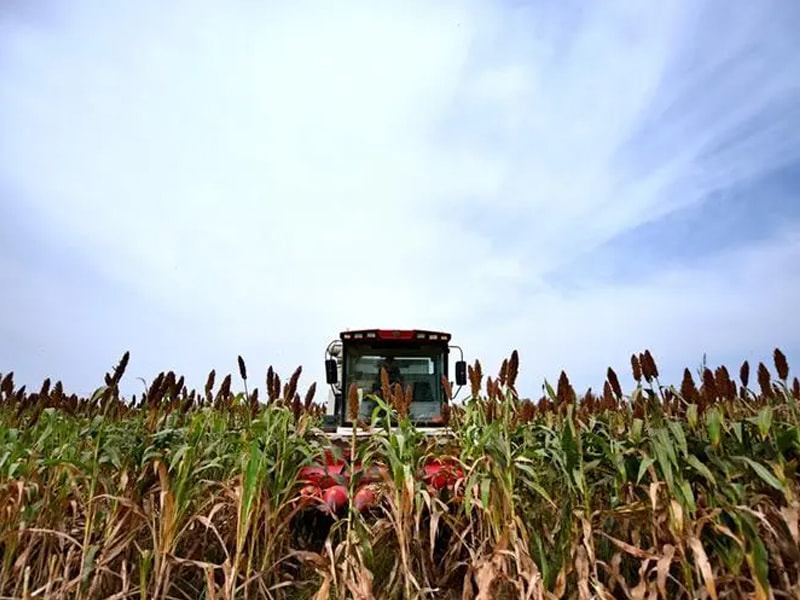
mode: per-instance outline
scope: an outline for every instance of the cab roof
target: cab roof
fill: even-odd
[[[362,329],[358,330],[351,330],[340,332],[340,338],[342,341],[363,340],[404,341],[410,342],[430,340],[448,342],[451,338],[451,334],[445,332],[415,329]]]

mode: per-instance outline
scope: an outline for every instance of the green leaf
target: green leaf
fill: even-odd
[[[732,429],[737,440],[741,445],[743,442],[743,430],[741,422],[737,421],[737,422],[732,423]]]
[[[705,413],[706,417],[706,424],[712,446],[716,448],[720,446],[722,435],[722,426],[721,417],[716,407],[713,407]]]
[[[464,503],[465,513],[468,514],[470,513],[472,505],[473,495],[472,491],[474,488],[478,476],[477,472],[473,471],[470,475],[466,483],[465,488],[466,492],[464,495]]]
[[[668,426],[677,443],[679,449],[685,458],[689,454],[687,442],[681,423],[672,420],[668,422]]]
[[[250,446],[250,451],[246,466],[243,484],[243,492],[242,513],[240,516],[241,521],[245,521],[249,520],[250,515],[261,465],[261,453],[257,443],[254,439]]]
[[[515,465],[518,470],[530,476],[534,480],[538,480],[538,475],[535,470],[531,464],[526,464],[528,461],[523,462],[520,458],[515,461]]]
[[[600,459],[595,459],[584,464],[583,470],[584,474],[588,473],[597,468],[603,463]]]
[[[665,429],[659,428],[655,434],[659,447],[662,449],[669,460],[672,466],[678,467],[678,460],[672,440]]]
[[[576,466],[572,472],[572,476],[575,483],[578,489],[582,495],[586,496],[586,488],[582,470],[581,470],[580,466]]]
[[[637,479],[637,484],[639,484],[642,478],[649,467],[654,463],[656,459],[654,457],[646,456],[642,461],[640,465],[638,474]]]
[[[689,454],[686,458],[687,462],[704,477],[713,485],[711,486],[717,486],[716,481],[712,473],[705,464],[704,464],[693,454]]]
[[[174,453],[169,462],[169,471],[174,472],[177,465],[190,449],[190,447],[188,444],[184,444]]]
[[[96,544],[89,545],[86,555],[82,573],[82,585],[85,585],[88,581],[88,579],[94,569],[95,563],[95,558],[100,546]]]
[[[761,464],[745,456],[736,456],[732,459],[747,463],[762,479],[762,480],[775,489],[780,491],[784,491],[784,486],[768,469]]]
[[[97,401],[106,391],[109,388],[106,386],[101,386],[94,391],[89,400],[93,403]]]
[[[552,387],[549,382],[545,379],[544,384],[547,393],[550,399],[551,400],[555,402],[557,400],[557,396],[554,389]]]
[[[630,437],[635,443],[639,443],[641,440],[644,423],[642,419],[637,418],[633,420]]]
[[[753,547],[752,557],[756,572],[757,577],[763,589],[768,591],[769,587],[768,575],[769,567],[769,558],[765,546],[757,532],[755,534],[751,540]]]
[[[793,451],[800,451],[800,431],[795,427],[791,427],[780,432],[777,437],[776,443],[782,454],[785,455]]]
[[[771,406],[766,406],[759,411],[757,421],[758,426],[761,437],[765,440],[768,436],[772,425],[773,417],[773,410]]]
[[[756,578],[763,591],[769,590],[768,571],[769,569],[768,556],[766,549],[758,533],[757,527],[753,522],[751,515],[744,514],[740,514],[738,519],[741,529],[746,541],[746,554],[751,565],[755,572]]]
[[[679,485],[679,489],[681,490],[686,506],[692,514],[696,511],[696,504],[693,492],[690,484],[687,480],[682,480]]]
[[[666,450],[657,439],[652,441],[651,445],[655,454],[665,480],[670,490],[674,490],[674,481],[672,465],[667,455]]]
[[[697,404],[692,403],[687,407],[686,416],[687,422],[691,430],[695,430],[697,427],[699,419],[698,414],[698,408]]]
[[[483,508],[488,510],[489,506],[489,495],[490,487],[492,482],[491,478],[487,477],[482,480],[480,487],[481,501]]]

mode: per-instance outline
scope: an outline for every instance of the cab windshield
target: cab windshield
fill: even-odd
[[[367,396],[374,394],[381,396],[381,368],[386,368],[390,384],[399,383],[405,391],[409,384],[412,388],[412,400],[409,410],[410,420],[418,422],[436,422],[441,420],[441,407],[442,393],[441,382],[444,371],[443,348],[435,346],[427,346],[420,348],[381,348],[365,344],[349,346],[345,363],[346,380],[343,390],[345,397],[353,382],[357,386],[360,402],[359,417],[369,422],[377,403]]]

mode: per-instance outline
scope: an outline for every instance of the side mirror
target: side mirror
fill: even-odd
[[[467,381],[467,367],[466,362],[462,360],[463,361],[457,361],[455,365],[455,373],[456,383],[458,386],[462,386],[466,385]]]
[[[326,379],[327,384],[333,384],[337,383],[338,377],[338,367],[336,359],[328,359],[325,361]]]

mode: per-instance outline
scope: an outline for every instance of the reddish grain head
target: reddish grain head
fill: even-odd
[[[742,386],[746,388],[749,382],[749,374],[750,370],[748,361],[745,360],[742,364],[740,368],[740,378]]]
[[[775,348],[773,355],[774,362],[779,379],[785,382],[788,378],[789,374],[789,367],[785,356],[779,348]]]
[[[764,363],[760,361],[757,372],[757,379],[763,396],[767,398],[772,398],[773,394],[771,386],[771,381],[770,374]]]
[[[240,375],[242,379],[242,380],[246,381],[247,379],[247,373],[245,364],[242,356],[238,354],[237,358]]]
[[[519,369],[519,359],[518,352],[515,348],[512,353],[508,364],[507,375],[507,384],[510,388],[514,389]]]
[[[574,390],[565,371],[562,370],[558,380],[556,396],[557,396],[559,406],[563,406],[574,403],[576,400],[576,395]]]
[[[636,354],[631,354],[631,364],[633,376],[636,382],[640,384],[643,375],[641,365],[639,359]]]
[[[610,366],[607,372],[607,378],[613,392],[617,398],[622,398],[622,392],[620,384],[617,376],[614,370]]]
[[[357,384],[353,383],[349,386],[348,393],[348,412],[350,420],[354,422],[358,419],[359,406],[358,389]]]

